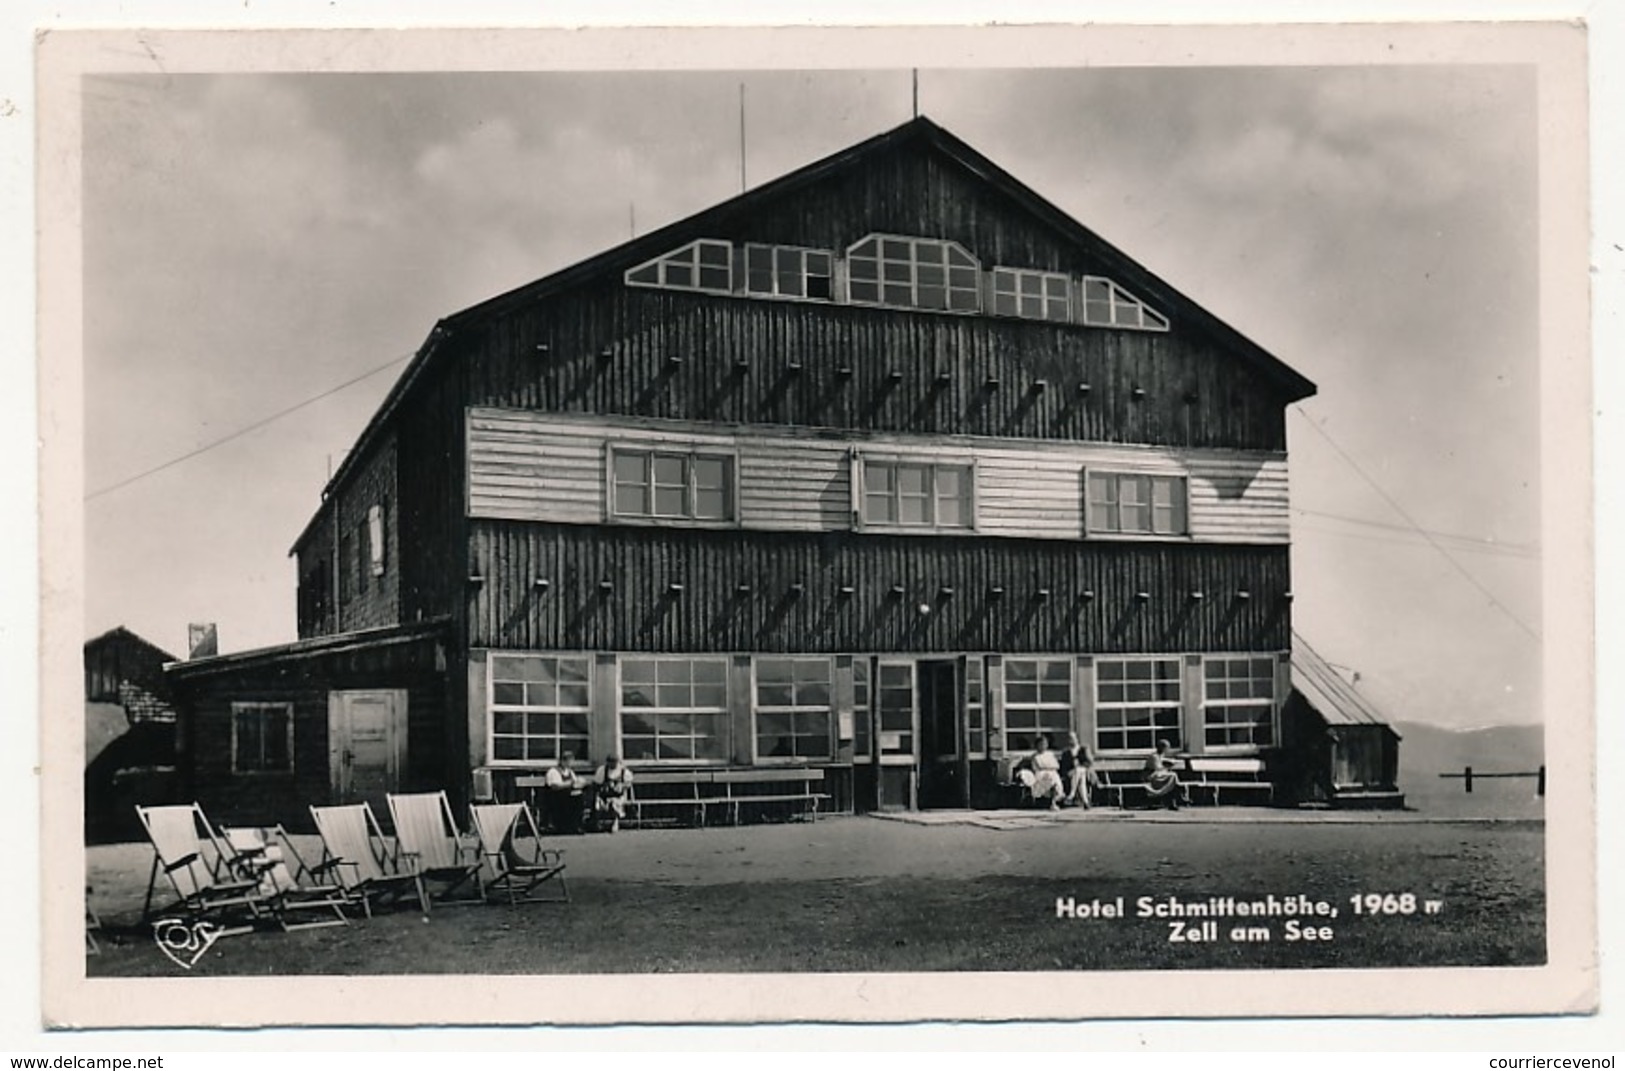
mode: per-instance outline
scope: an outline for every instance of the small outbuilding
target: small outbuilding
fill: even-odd
[[[1291,689],[1283,709],[1283,744],[1292,757],[1287,767],[1297,772],[1296,783],[1284,787],[1297,802],[1344,807],[1396,809],[1404,807],[1404,796],[1398,785],[1398,749],[1401,738],[1387,723],[1375,706],[1295,632],[1291,660]]]

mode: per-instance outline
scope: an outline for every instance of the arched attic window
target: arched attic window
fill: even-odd
[[[980,310],[979,262],[958,244],[942,240],[881,235],[870,235],[848,249],[848,295],[851,302],[921,309],[975,312]]]
[[[1083,276],[1083,309],[1082,322],[1089,325],[1123,327],[1162,331],[1168,330],[1169,322],[1165,317],[1125,291],[1111,280],[1101,277]]]
[[[731,244],[725,241],[701,239],[628,270],[625,276],[627,285],[696,290],[729,294],[733,289],[733,261]]]

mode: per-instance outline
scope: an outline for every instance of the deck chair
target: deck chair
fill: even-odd
[[[374,903],[391,904],[407,897],[417,898],[421,910],[428,911],[428,905],[418,876],[402,860],[396,848],[386,840],[368,802],[347,805],[319,806],[312,805],[309,809],[323,845],[323,859],[310,871],[316,881],[329,883],[341,889],[352,903],[358,903],[370,920]]]
[[[232,853],[231,865],[234,871],[247,879],[258,879],[260,892],[271,900],[277,921],[284,930],[292,930],[347,925],[349,920],[342,910],[350,898],[340,888],[301,882],[311,874],[282,825],[265,827],[222,827],[220,831],[227,847]]]
[[[86,901],[85,906],[85,931],[86,951],[87,955],[100,955],[101,948],[96,935],[102,932],[102,923],[100,917],[91,901],[93,889],[88,883],[85,888]]]
[[[142,916],[143,922],[153,920],[152,904],[161,872],[178,898],[161,913],[178,911],[195,920],[209,919],[217,924],[217,936],[222,937],[251,932],[260,921],[274,918],[274,901],[261,890],[259,879],[232,871],[233,854],[206,818],[199,805],[136,806],[137,814],[155,851]]]
[[[428,882],[438,883],[440,887],[435,899],[444,904],[480,903],[484,901],[480,872],[483,866],[477,847],[466,843],[457,827],[446,792],[408,794],[388,794],[387,800],[394,825],[398,849],[407,866],[418,876],[421,906],[428,912],[431,898],[426,895]],[[459,895],[471,882],[475,887],[472,895]]]
[[[489,876],[482,875],[485,895],[506,894],[509,903],[552,901],[567,902],[569,898],[561,850],[543,848],[533,814],[524,803],[475,804],[470,809],[473,828],[479,841],[482,860]],[[556,878],[559,896],[544,896],[532,891]],[[520,848],[522,841],[528,843],[528,850]]]

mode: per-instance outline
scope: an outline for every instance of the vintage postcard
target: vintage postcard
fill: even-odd
[[[330,32],[54,31],[39,40],[44,562],[44,1015],[56,1027],[303,1024],[843,1022],[1588,1013],[1597,1006],[1590,538],[1586,34],[1577,24]]]

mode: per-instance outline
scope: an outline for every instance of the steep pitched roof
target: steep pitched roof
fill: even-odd
[[[1313,395],[1316,385],[1010,175],[986,157],[926,117],[921,116],[685,218],[628,241],[554,273],[478,303],[438,321],[324,489],[323,498],[342,483],[436,356],[442,343],[459,331],[609,272],[620,271],[709,233],[717,221],[728,219],[843,172],[860,167],[878,155],[912,143],[923,144],[997,190],[1066,239],[1083,246],[1133,291],[1165,306],[1173,306],[1278,387],[1289,401]],[[306,541],[320,515],[319,510],[294,545],[294,552]]]
[[[1291,664],[1291,684],[1329,724],[1362,724],[1387,726],[1387,721],[1375,707],[1294,631]]]

